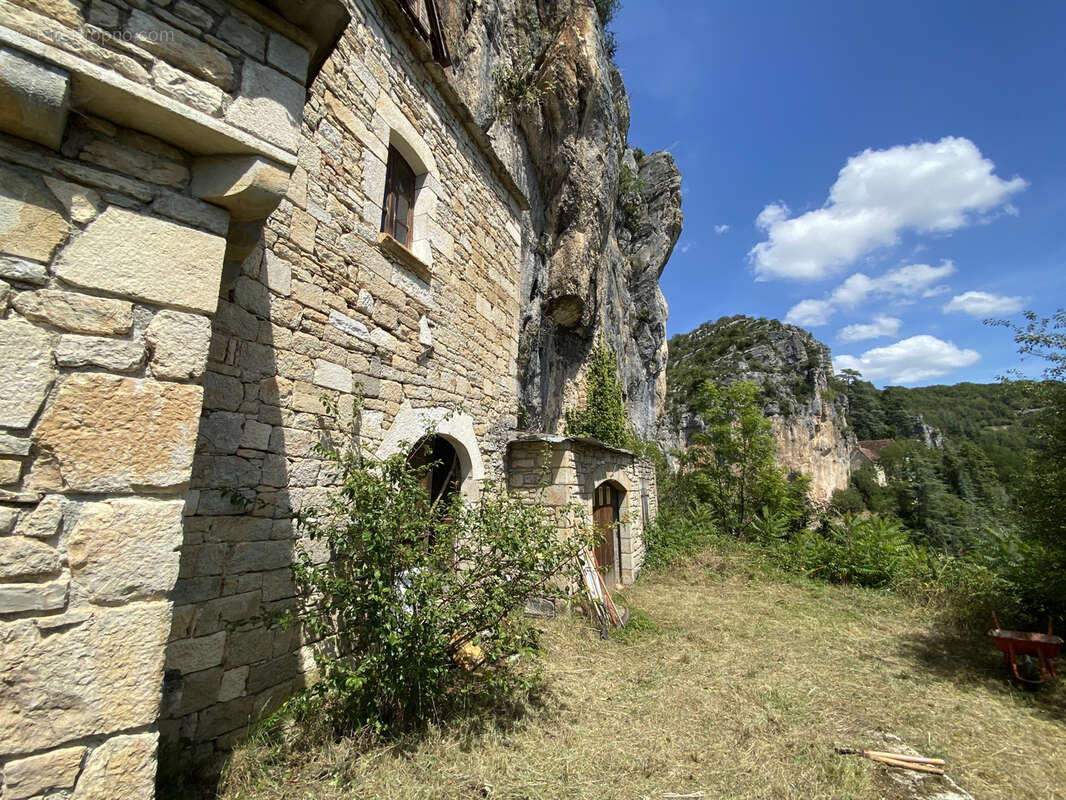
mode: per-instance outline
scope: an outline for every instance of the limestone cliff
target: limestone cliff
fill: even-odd
[[[817,504],[827,503],[836,489],[848,487],[851,454],[857,443],[846,422],[847,400],[841,386],[834,386],[830,349],[803,329],[777,321],[737,316],[706,323],[690,333],[675,336],[670,339],[669,391],[672,413],[663,438],[668,445],[684,444],[688,436],[699,424],[683,401],[702,379],[722,383],[746,379],[758,385],[764,413],[772,422],[779,462],[791,472],[809,475],[812,479],[810,498]]]
[[[586,364],[591,347],[601,335],[618,353],[630,419],[641,436],[654,437],[663,410],[666,387],[666,304],[657,282],[681,231],[680,175],[669,152],[657,152],[646,157],[628,147],[629,104],[621,76],[610,56],[603,24],[591,0],[540,2],[531,0],[470,1],[440,4],[452,58],[450,74],[459,94],[529,200],[523,235],[519,370],[520,424],[553,433],[562,430],[566,409],[581,402]]]

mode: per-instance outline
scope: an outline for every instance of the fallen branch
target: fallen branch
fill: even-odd
[[[945,774],[941,767],[946,763],[941,759],[928,759],[923,757],[877,751],[873,751],[850,748],[837,748],[837,753],[846,754],[860,755],[870,760],[899,768],[940,775]]]

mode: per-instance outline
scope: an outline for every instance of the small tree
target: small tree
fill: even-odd
[[[996,320],[993,324],[1010,328],[1023,357],[1034,356],[1046,362],[1042,381],[1029,384],[1033,413],[1034,444],[1017,497],[1019,522],[1032,545],[1020,582],[1025,604],[1034,614],[1048,613],[1066,619],[1066,517],[1062,514],[1066,503],[1066,363],[1066,310],[1060,308],[1049,318],[1041,318],[1031,311],[1024,312],[1025,325]]]
[[[738,536],[749,535],[758,515],[786,520],[786,524],[796,522],[803,512],[806,481],[798,481],[791,485],[775,460],[775,444],[771,434],[772,423],[762,413],[757,401],[759,390],[752,382],[737,382],[726,386],[703,383],[693,404],[705,426],[705,432],[693,435],[690,447],[681,459],[687,494],[711,506],[720,530]]]
[[[528,503],[490,484],[476,505],[459,497],[435,505],[420,480],[430,465],[415,469],[401,454],[378,462],[359,451],[341,452],[323,447],[323,455],[336,466],[341,481],[323,506],[303,512],[297,520],[307,545],[298,549],[295,573],[305,602],[294,616],[319,643],[315,656],[322,675],[311,696],[325,702],[341,729],[361,728],[381,736],[436,720],[474,696],[529,687],[537,673],[523,672],[514,656],[533,652],[535,632],[520,616],[529,598],[560,595],[577,552],[589,544],[582,536],[560,537],[556,519],[545,507]]]

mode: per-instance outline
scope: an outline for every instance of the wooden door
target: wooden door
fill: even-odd
[[[605,484],[595,489],[593,508],[593,522],[601,540],[595,548],[595,555],[608,588],[612,589],[617,585],[619,572],[616,545],[618,534],[619,512],[621,494],[613,485]]]

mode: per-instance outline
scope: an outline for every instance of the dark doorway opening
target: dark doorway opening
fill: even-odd
[[[593,521],[596,529],[602,538],[595,548],[595,557],[603,573],[605,585],[611,590],[621,583],[621,532],[620,513],[624,490],[611,483],[605,483],[596,488],[593,501]]]
[[[443,507],[458,492],[462,482],[461,467],[458,453],[452,444],[444,437],[434,435],[425,438],[416,445],[409,458],[410,465],[416,469],[426,468],[421,481],[429,496],[431,504],[437,507]]]

